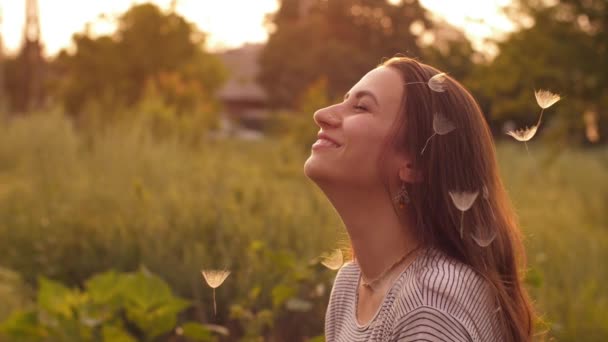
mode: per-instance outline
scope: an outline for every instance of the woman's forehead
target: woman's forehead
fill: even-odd
[[[397,70],[393,68],[381,66],[372,70],[362,77],[361,80],[354,85],[349,92],[350,97],[351,96],[359,92],[371,92],[377,98],[380,105],[382,106],[386,106],[391,103],[398,105],[401,101],[404,89],[404,83],[401,76]]]

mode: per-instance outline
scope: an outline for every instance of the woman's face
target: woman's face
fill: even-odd
[[[318,110],[314,115],[314,121],[320,127],[319,138],[312,146],[311,154],[304,166],[305,175],[317,183],[342,183],[353,186],[376,185],[383,180],[378,168],[378,159],[383,151],[386,139],[399,112],[404,89],[403,81],[398,71],[388,67],[381,66],[368,72],[359,82],[354,85],[346,95],[343,102]],[[392,151],[388,151],[390,160]]]

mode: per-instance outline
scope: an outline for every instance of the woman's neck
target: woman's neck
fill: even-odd
[[[325,192],[342,219],[348,232],[357,262],[364,276],[368,279],[374,279],[398,260],[406,253],[419,245],[411,233],[410,226],[397,216],[390,195],[385,192],[383,187],[375,187],[375,192],[368,189],[352,189],[347,192],[341,191]]]

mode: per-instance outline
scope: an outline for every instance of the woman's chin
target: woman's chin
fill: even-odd
[[[328,169],[326,163],[318,159],[318,157],[311,155],[304,164],[304,174],[310,179],[314,181],[318,181],[324,179],[328,177]]]

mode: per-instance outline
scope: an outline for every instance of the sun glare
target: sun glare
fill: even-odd
[[[204,2],[194,0],[190,1],[182,1],[178,6],[177,10],[199,26],[204,31],[210,33],[208,46],[213,49],[238,46],[246,42],[260,42],[265,40],[267,36],[266,28],[263,26],[265,14],[275,12],[278,8],[278,4],[276,0],[262,0],[250,1],[236,0],[206,1]]]
[[[198,26],[202,30],[208,33],[208,47],[213,50],[238,46],[246,42],[263,42],[268,34],[263,24],[265,14],[273,12],[278,8],[278,0],[224,0],[220,1],[200,0],[177,0],[176,11]],[[88,28],[92,34],[103,34],[111,32],[115,29],[113,18],[124,12],[134,3],[142,3],[146,1],[107,0],[103,1],[85,0],[81,1],[61,0],[38,0],[40,15],[41,34],[47,54],[54,54],[59,50],[70,45],[72,35],[76,32],[82,32],[89,22]],[[499,0],[450,2],[441,0],[420,0],[422,5],[452,25],[463,28],[478,48],[483,39],[513,29],[511,22],[499,11],[501,7],[509,4],[512,0]],[[15,51],[21,44],[25,12],[25,1],[0,1],[3,20],[2,25],[4,46],[10,51]],[[172,0],[151,0],[165,10],[170,8]]]
[[[450,24],[462,29],[472,41],[475,47],[480,48],[483,44],[483,40],[487,38],[500,36],[503,32],[511,32],[514,28],[513,24],[502,12],[502,8],[511,4],[513,0],[493,0],[475,1],[476,0],[463,1],[424,0],[420,0],[421,4],[432,12],[437,17],[442,18]]]
[[[208,47],[213,50],[230,47],[235,47],[247,42],[260,42],[265,40],[267,33],[263,25],[265,14],[273,12],[278,8],[277,0],[224,0],[220,1],[178,0],[176,8],[177,12],[188,20],[196,24],[199,29],[208,33]],[[40,17],[41,35],[47,54],[53,54],[62,48],[69,46],[73,33],[84,31],[86,23],[90,23],[88,29],[95,34],[105,34],[111,32],[115,29],[113,18],[127,10],[134,3],[143,3],[147,1],[106,0],[102,1],[38,0]],[[0,1],[0,6],[3,11],[3,20],[2,24],[4,43],[9,51],[15,51],[21,44],[23,27],[25,19],[25,1]],[[157,0],[151,1],[167,11],[170,7],[171,0]]]

